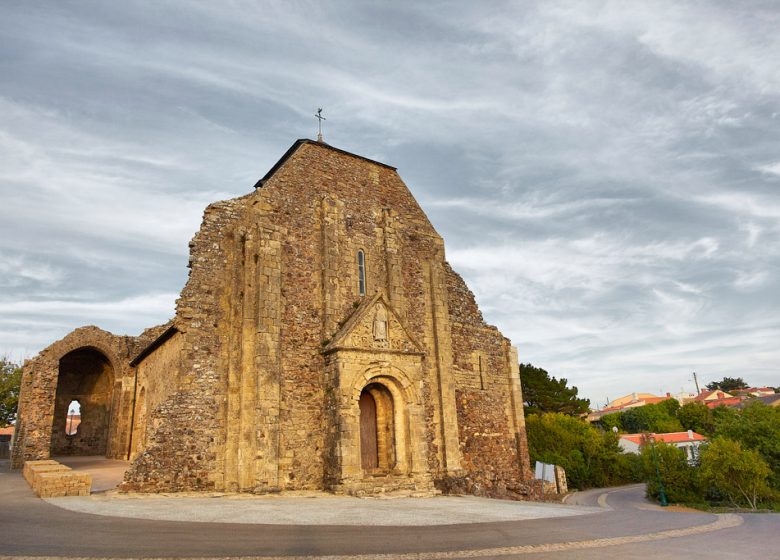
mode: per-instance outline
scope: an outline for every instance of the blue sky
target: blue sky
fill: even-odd
[[[691,371],[705,381],[738,375],[755,384],[780,385],[780,125],[780,6],[774,2],[354,2],[6,2],[0,25],[0,354],[27,358],[78,325],[95,324],[118,334],[135,334],[172,316],[175,300],[186,279],[187,247],[208,202],[245,194],[296,138],[316,136],[315,108],[325,108],[325,139],[329,144],[395,165],[445,240],[448,258],[474,291],[485,315],[519,346],[521,359],[567,378],[597,404],[627,393],[692,390]]]

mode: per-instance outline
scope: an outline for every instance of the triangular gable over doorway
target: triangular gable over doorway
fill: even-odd
[[[382,292],[377,292],[374,296],[365,300],[353,313],[324,349],[322,353],[328,353],[339,350],[361,350],[413,354],[421,355],[425,353],[422,347],[409,333],[393,308],[387,301]]]

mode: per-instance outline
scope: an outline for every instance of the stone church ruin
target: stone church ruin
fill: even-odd
[[[528,495],[530,473],[516,348],[495,327],[485,324],[471,291],[446,262],[443,242],[393,167],[312,140],[298,140],[247,195],[210,205],[190,246],[190,275],[178,301],[175,318],[136,337],[117,336],[93,326],[78,328],[25,363],[12,463],[17,469],[26,461],[65,455],[99,455],[131,461],[121,489],[144,492],[207,491],[274,492],[284,490],[320,490],[361,495],[397,491],[420,495],[437,491],[519,498]],[[74,401],[80,406],[80,423],[71,430],[67,423]]]

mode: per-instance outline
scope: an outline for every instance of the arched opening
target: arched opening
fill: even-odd
[[[82,348],[68,353],[60,359],[56,393],[51,445],[51,455],[107,455],[112,403],[112,392],[114,372],[110,362],[101,352],[90,348]]]
[[[393,399],[391,394],[386,387],[377,383],[373,383],[366,386],[362,391],[359,398],[360,420],[361,468],[366,472],[386,472],[392,470],[395,466],[395,428]]]
[[[71,436],[77,434],[80,423],[80,403],[76,400],[72,400],[68,406],[67,419],[65,429],[66,435]]]

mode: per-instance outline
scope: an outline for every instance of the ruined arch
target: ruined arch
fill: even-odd
[[[116,376],[116,367],[105,353],[93,346],[84,346],[67,352],[58,360],[56,386],[51,434],[51,455],[107,455],[109,451],[109,440],[114,404],[114,384]],[[75,433],[68,434],[67,425],[69,412],[68,408],[73,401],[78,401],[80,408],[80,423]]]

